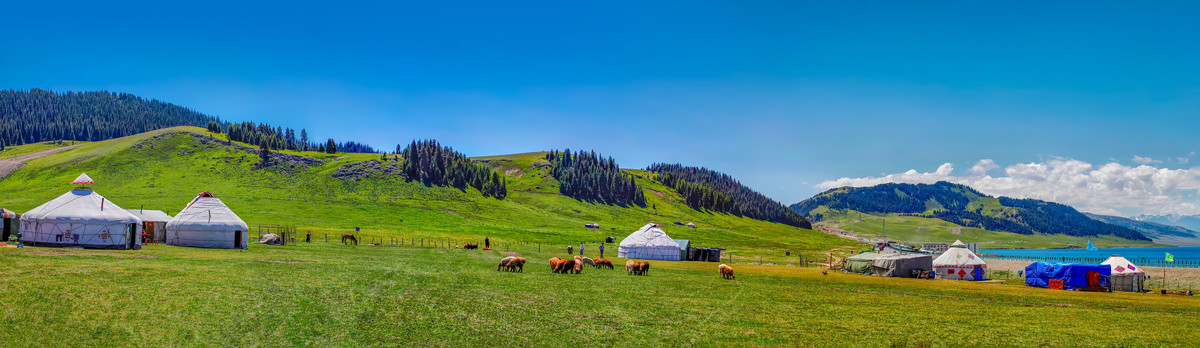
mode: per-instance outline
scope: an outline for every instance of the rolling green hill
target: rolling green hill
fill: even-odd
[[[510,193],[504,200],[486,197],[472,187],[462,190],[406,181],[397,169],[403,166],[391,155],[384,161],[379,154],[330,154],[314,152],[276,151],[271,166],[259,169],[258,147],[224,140],[223,136],[192,127],[165,129],[122,138],[85,144],[70,150],[29,161],[26,167],[0,181],[0,206],[22,213],[70,190],[69,181],[84,171],[97,181],[96,191],[124,208],[144,208],[176,213],[200,191],[212,191],[251,225],[287,225],[319,235],[338,235],[361,228],[360,235],[462,242],[484,239],[540,244],[562,248],[582,242],[598,242],[609,236],[621,238],[649,221],[663,223],[673,238],[690,239],[697,247],[727,247],[734,256],[782,256],[785,251],[813,255],[851,244],[845,240],[812,230],[691,208],[681,201],[677,192],[653,180],[654,174],[639,170],[627,170],[646,191],[647,206],[620,206],[585,202],[560,195],[542,152],[474,158],[504,175]],[[672,222],[696,222],[696,229],[674,226]],[[601,224],[601,230],[583,228],[588,222]]]
[[[1017,199],[987,196],[964,185],[941,182],[932,185],[920,184],[884,184],[871,187],[846,187],[829,190],[800,203],[794,204],[790,208],[816,221],[828,220],[832,217],[861,212],[869,214],[906,216],[937,219],[956,226],[1027,236],[1045,235],[1071,237],[1075,238],[1057,238],[1058,242],[1071,243],[1080,239],[1107,237],[1134,245],[1145,244],[1151,240],[1138,232],[1125,227],[1110,224],[1095,220],[1066,205],[1030,199]],[[1030,240],[1034,238],[1011,237],[1002,239],[1011,241]]]

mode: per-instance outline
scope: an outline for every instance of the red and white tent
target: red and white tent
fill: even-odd
[[[81,173],[81,175],[76,178],[71,184],[94,184],[94,181],[85,173]]]
[[[947,251],[933,261],[933,267],[935,274],[935,278],[941,279],[964,280],[987,280],[987,263],[981,259],[967,248],[964,242],[956,241]]]
[[[1145,271],[1140,267],[1135,265],[1125,258],[1118,255],[1113,255],[1101,264],[1110,266],[1112,270],[1110,281],[1113,290],[1118,291],[1122,291],[1137,292],[1144,291]]]

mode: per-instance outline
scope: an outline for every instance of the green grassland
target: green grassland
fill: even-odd
[[[94,143],[35,160],[0,182],[0,207],[22,212],[69,191],[71,179],[85,171],[96,180],[95,190],[125,208],[161,209],[176,214],[198,191],[213,191],[251,225],[282,224],[323,235],[340,235],[361,226],[360,236],[388,240],[386,245],[345,246],[338,243],[297,243],[285,246],[252,245],[249,250],[218,250],[149,245],[138,251],[83,250],[42,248],[0,248],[0,262],[7,266],[0,287],[8,300],[0,310],[0,323],[12,329],[4,345],[144,346],[531,346],[826,345],[853,346],[1030,346],[1186,345],[1200,338],[1200,302],[1191,297],[1055,291],[1012,285],[870,277],[806,267],[781,266],[797,260],[782,255],[785,250],[815,258],[830,250],[853,250],[862,245],[815,231],[688,208],[670,188],[654,183],[652,173],[630,170],[647,190],[647,207],[624,207],[584,202],[561,196],[539,153],[476,158],[505,173],[511,191],[507,200],[486,199],[478,191],[426,186],[381,172],[335,179],[341,168],[379,160],[379,155],[283,152],[320,160],[309,165],[285,163],[259,170],[259,157],[198,128],[176,128]],[[663,222],[673,238],[691,239],[696,246],[729,247],[738,280],[720,280],[714,263],[653,261],[649,277],[626,276],[611,244],[607,254],[619,270],[585,269],[581,275],[550,274],[546,259],[581,241],[598,241],[610,235],[620,238],[648,221]],[[495,251],[413,246],[417,243],[479,241],[490,236]],[[496,261],[512,251],[531,259],[524,273],[496,272]],[[992,232],[964,229],[965,242]],[[761,257],[780,266],[743,264]],[[674,221],[698,223],[696,230],[669,224]],[[915,220],[888,221],[889,231]],[[582,228],[584,223],[601,223],[603,231]]]
[[[245,144],[228,145],[222,136],[196,128],[183,127],[161,130],[124,138],[86,144],[71,150],[29,161],[25,168],[0,181],[0,206],[22,213],[70,190],[69,182],[83,171],[96,180],[95,191],[124,208],[163,210],[170,214],[178,213],[199,191],[212,191],[254,228],[259,225],[287,225],[319,235],[340,235],[361,227],[360,236],[446,240],[456,244],[484,239],[541,244],[560,248],[585,242],[598,242],[609,236],[621,238],[650,221],[662,223],[673,238],[692,240],[694,247],[729,247],[727,254],[766,262],[795,263],[796,257],[784,257],[785,251],[817,258],[830,249],[852,246],[851,242],[816,231],[695,209],[684,205],[674,191],[650,179],[649,173],[630,169],[647,190],[647,207],[625,207],[585,202],[560,195],[541,152],[477,159],[505,173],[510,193],[506,200],[488,199],[472,188],[464,191],[445,187],[430,187],[379,172],[363,178],[333,178],[340,167],[361,162],[380,161],[380,155],[282,152],[325,161],[308,166],[277,165],[263,169],[255,169],[260,160],[256,153],[240,150]],[[696,222],[697,229],[674,226],[673,222]],[[602,230],[584,229],[583,224],[600,223]],[[400,165],[389,158],[382,166]]]
[[[0,159],[6,159],[20,156],[28,154],[72,145],[85,143],[86,142],[74,141],[65,142],[59,141],[49,141],[15,146],[6,146],[4,150],[0,150]]]
[[[1066,292],[998,284],[871,277],[800,267],[736,265],[737,280],[720,280],[714,263],[654,261],[648,277],[627,276],[623,270],[586,269],[579,275],[551,274],[545,260],[551,255],[526,248],[517,249],[531,260],[522,274],[495,271],[501,252],[392,246],[344,246],[335,242],[284,246],[253,246],[248,250],[212,250],[153,245],[139,251],[75,250],[40,248],[0,248],[0,261],[9,266],[0,286],[9,302],[0,311],[0,322],[15,331],[5,337],[5,346],[70,344],[76,346],[144,345],[149,346],[364,346],[566,346],[766,345],[915,346],[973,345],[988,346],[1110,346],[1115,345],[1178,346],[1200,339],[1200,303],[1196,298],[1118,293]]]
[[[959,240],[980,243],[980,248],[994,249],[1011,248],[1061,248],[1073,246],[1078,247],[1086,246],[1089,240],[1099,247],[1160,246],[1151,242],[1130,240],[1111,236],[1081,237],[1041,234],[1025,235],[1007,232],[1000,232],[968,227],[963,227],[940,219],[892,214],[883,215],[875,214],[866,214],[855,211],[843,211],[835,212],[823,210],[826,219],[819,223],[832,226],[861,235],[881,236],[887,239],[917,245],[928,243],[949,243]]]

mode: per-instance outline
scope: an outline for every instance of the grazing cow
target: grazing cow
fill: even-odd
[[[636,264],[637,270],[637,274],[640,275],[647,275],[650,266],[649,262],[639,262]]]
[[[596,266],[597,268],[601,268],[606,267],[609,269],[614,269],[614,267],[611,261],[612,260],[604,259],[597,259],[596,261],[595,259]]]
[[[721,264],[718,268],[721,275],[723,279],[735,279],[735,277],[733,269],[729,266],[725,264]]]
[[[522,257],[515,257],[515,259],[511,261],[508,265],[508,271],[514,271],[523,273],[523,266],[526,261],[526,259]]]
[[[347,244],[352,243],[355,245],[358,245],[358,241],[356,237],[354,235],[350,234],[345,234],[342,236],[342,240],[343,244]]]
[[[582,260],[580,256],[576,256],[574,260],[573,266],[573,270],[575,274],[580,274],[582,270],[582,266],[584,265],[584,261]]]
[[[517,257],[510,256],[506,257],[499,261],[499,263],[497,267],[497,271],[500,271],[502,267],[503,268],[504,268],[511,271],[511,267],[510,265],[516,258]]]
[[[556,256],[548,260],[552,271],[554,273],[558,273],[561,266],[561,264],[564,260]]]
[[[478,245],[476,244],[464,244],[462,248],[465,249],[471,250],[478,249]]]
[[[559,268],[555,273],[571,274],[575,269],[578,261],[574,259],[564,259],[560,264]]]
[[[594,261],[593,259],[586,257],[582,257],[582,262],[585,264],[598,268],[598,267]]]
[[[636,268],[636,264],[638,263],[632,260],[628,260],[626,264],[627,275],[633,275]]]

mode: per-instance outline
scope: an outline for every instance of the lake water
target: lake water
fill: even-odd
[[[1085,249],[984,249],[979,251],[982,253],[1014,257],[1024,257],[1044,259],[1054,259],[1065,258],[1077,260],[1087,260],[1094,259],[1100,262],[1112,255],[1119,255],[1136,263],[1143,260],[1147,263],[1164,263],[1165,252],[1172,254],[1176,263],[1200,263],[1200,247],[1196,246],[1188,247],[1143,247],[1121,248],[1103,248],[1096,251],[1089,251]]]

